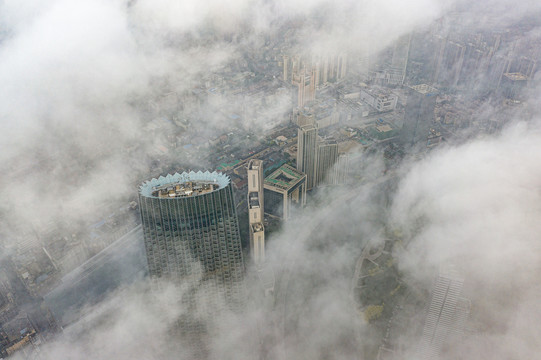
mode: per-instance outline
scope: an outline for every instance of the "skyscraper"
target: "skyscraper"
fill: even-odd
[[[301,126],[298,130],[297,168],[298,170],[306,174],[306,189],[309,190],[316,186],[317,151],[318,142],[317,127],[311,124],[306,124],[308,125]]]
[[[425,322],[419,350],[419,358],[429,360],[438,359],[445,345],[454,340],[458,340],[463,333],[466,321],[469,314],[470,306],[470,300],[460,297],[462,290],[464,280],[454,268],[451,264],[442,267],[433,287],[432,296]]]
[[[288,80],[288,75],[289,71],[288,70],[289,60],[289,56],[285,55],[283,55],[283,78],[284,82],[287,82]]]
[[[252,159],[249,163],[247,171],[248,177],[248,204],[250,240],[250,246],[252,258],[256,266],[261,265],[265,260],[265,241],[263,221],[264,217],[263,176],[263,161],[261,160]]]
[[[296,107],[300,108],[304,107],[306,103],[314,100],[316,91],[315,82],[315,69],[310,70],[306,68],[304,68],[297,73],[292,73],[292,84],[297,85],[297,100]]]
[[[327,175],[329,185],[330,184],[337,185],[342,184],[346,184],[348,180],[349,162],[349,158],[348,154],[344,153],[340,153],[337,158],[335,163],[331,170]]]
[[[436,99],[438,92],[435,88],[425,84],[410,87],[404,117],[404,122],[400,137],[400,140],[405,148],[422,147],[426,147],[428,135],[433,122]]]
[[[226,175],[215,172],[191,172],[179,174],[169,175],[145,182],[140,188],[139,196],[143,233],[150,278],[158,288],[162,279],[178,284],[184,289],[181,299],[189,315],[181,324],[193,325],[197,328],[198,318],[212,315],[224,304],[234,309],[241,305],[244,291],[243,276],[244,267],[242,254],[238,221],[230,181]]]
[[[316,175],[316,180],[315,182],[317,186],[332,183],[332,177],[330,173],[338,158],[338,145],[336,141],[328,141],[324,142],[320,142],[318,145],[317,168]]]
[[[332,171],[339,158],[338,143],[333,140],[326,140],[318,138],[318,128],[316,124],[309,121],[313,118],[301,117],[299,114],[299,119],[308,120],[308,123],[299,127],[298,131],[297,150],[297,170],[306,174],[306,190],[310,190],[320,185],[338,184],[343,183],[347,166],[347,161],[343,161],[340,164],[339,174]],[[346,158],[341,159],[346,160]]]
[[[394,44],[393,53],[390,66],[390,73],[394,75],[389,83],[398,84],[403,84],[406,73],[411,43],[411,34],[407,34],[399,38]]]

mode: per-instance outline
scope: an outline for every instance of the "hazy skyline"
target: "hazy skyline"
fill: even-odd
[[[156,141],[146,127],[148,102],[171,91],[180,94],[193,90],[206,75],[228,71],[247,55],[258,52],[269,38],[283,36],[280,32],[292,27],[291,46],[300,52],[349,52],[351,62],[363,56],[376,56],[403,35],[422,31],[458,9],[464,26],[505,27],[541,10],[541,3],[534,1],[512,2],[508,0],[484,1],[474,4],[463,1],[418,0],[410,3],[395,0],[373,1],[285,1],[237,0],[224,4],[218,1],[110,1],[98,0],[8,1],[0,2],[0,145],[0,163],[5,171],[0,179],[1,213],[5,226],[2,240],[8,249],[20,232],[60,223],[75,227],[86,219],[102,215],[104,205],[136,198],[137,184],[161,174],[148,174],[148,161]],[[523,108],[509,112],[509,121],[500,133],[473,138],[459,145],[445,144],[420,160],[405,161],[397,171],[397,191],[385,194],[369,180],[382,174],[381,158],[366,154],[354,156],[351,166],[364,178],[347,189],[318,193],[318,201],[326,206],[308,208],[269,239],[266,254],[270,265],[285,270],[281,290],[288,295],[272,315],[250,305],[241,318],[230,313],[215,319],[210,347],[212,359],[256,359],[261,350],[258,338],[269,339],[268,359],[350,359],[375,338],[349,301],[349,287],[356,259],[366,244],[385,240],[384,228],[400,230],[405,248],[398,254],[397,267],[408,279],[428,291],[441,262],[456,262],[466,274],[465,286],[475,307],[475,334],[451,351],[447,359],[535,359],[541,346],[541,335],[538,330],[541,262],[541,136],[540,85],[536,77]],[[84,313],[89,314],[42,348],[44,359],[182,359],[178,352],[182,345],[166,341],[170,324],[182,311],[170,300],[174,287],[150,299],[143,283],[120,289]],[[266,107],[263,115],[230,122],[211,113],[191,124],[189,130],[209,139],[228,132],[230,128],[266,129],[269,118],[290,111],[290,100],[277,93],[274,105]],[[496,117],[500,111],[488,99],[482,108],[484,118]],[[206,169],[211,163],[199,163],[191,154],[181,162]],[[523,38],[539,38],[541,27],[539,21]],[[233,96],[227,100],[240,103],[242,99]],[[127,151],[137,145],[138,152]]]

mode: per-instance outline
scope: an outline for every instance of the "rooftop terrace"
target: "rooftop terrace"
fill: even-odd
[[[230,183],[229,177],[223,174],[215,172],[192,172],[179,174],[177,173],[173,175],[161,176],[157,179],[153,179],[142,184],[140,188],[140,194],[147,197],[164,198],[174,198],[191,197],[212,192],[225,187]]]
[[[215,183],[200,181],[188,181],[188,182],[173,184],[167,184],[153,188],[152,196],[161,198],[165,198],[186,197],[195,196],[211,192],[218,189],[219,185]]]
[[[419,84],[421,85],[412,86],[411,88],[416,91],[422,94],[436,94],[440,92],[435,88],[426,84]]]
[[[301,172],[286,164],[284,164],[279,168],[265,178],[265,184],[274,186],[278,187],[282,189],[289,189],[296,185],[300,181],[305,177],[305,174]]]

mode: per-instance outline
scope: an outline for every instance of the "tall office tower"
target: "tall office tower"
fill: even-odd
[[[321,74],[320,72],[321,70],[321,66],[319,62],[315,61],[314,60],[312,67],[312,76],[314,91],[315,93],[315,89],[320,89],[322,84]]]
[[[313,67],[315,69],[316,89],[329,83],[339,81],[345,78],[347,73],[347,54],[343,53],[336,55],[331,55],[315,56],[312,61]]]
[[[438,359],[444,350],[445,346],[455,341],[459,341],[463,334],[466,321],[469,315],[470,307],[470,300],[460,297],[464,280],[456,270],[450,264],[442,267],[433,287],[432,296],[428,310],[419,349],[419,358],[429,360]]]
[[[462,70],[466,48],[466,47],[458,43],[444,39],[442,41],[442,48],[436,67],[434,78],[434,82],[446,87],[452,87],[456,86],[459,80],[459,76]]]
[[[523,95],[522,94],[524,90],[528,84],[528,77],[520,73],[505,73],[502,77],[500,84],[499,93],[508,99],[517,100],[521,99]]]
[[[494,55],[490,60],[487,72],[488,74],[487,85],[492,88],[499,88],[502,78],[504,74],[509,72],[511,62],[508,57],[499,55]]]
[[[264,183],[263,170],[263,161],[261,160],[252,159],[249,163],[247,171],[248,179],[248,194],[249,220],[250,246],[252,258],[257,267],[261,266],[265,260],[265,241],[263,219],[264,221],[264,202],[263,187]]]
[[[390,74],[394,74],[390,82],[392,84],[403,84],[405,78],[409,56],[412,35],[408,34],[401,37],[396,41],[394,46],[393,51],[390,67]]]
[[[323,69],[322,74],[323,72],[321,79],[324,84],[328,83],[329,79],[329,59],[328,57],[324,57],[324,59],[322,63]]]
[[[349,159],[348,154],[344,153],[340,153],[328,177],[329,179],[329,183],[335,185],[344,184],[347,182],[347,178],[349,169]]]
[[[299,127],[298,131],[297,170],[298,170],[306,174],[306,188],[309,190],[316,186],[317,156],[318,134],[317,126],[310,124]]]
[[[306,175],[290,166],[285,164],[264,179],[265,213],[286,220],[291,216],[291,208],[294,206],[301,207],[305,205],[306,201]]]
[[[345,78],[347,74],[347,54],[343,53],[338,56],[338,66],[337,77],[337,81]]]
[[[458,76],[458,85],[464,88],[479,88],[482,84],[481,77],[485,78],[488,69],[490,53],[490,50],[480,48],[474,44],[468,43],[465,47],[463,65]]]
[[[425,84],[410,87],[404,117],[404,122],[400,137],[400,141],[407,150],[415,147],[424,148],[426,147],[428,135],[433,122],[436,99],[438,92],[435,88]]]
[[[288,74],[289,56],[285,55],[283,55],[283,78],[284,82],[287,82],[288,80]]]
[[[537,61],[534,60],[529,58],[523,57],[521,57],[518,61],[517,59],[518,65],[517,63],[518,69],[517,67],[518,72],[524,75],[529,79],[533,79],[532,78],[536,71],[537,65]]]
[[[318,143],[318,151],[317,162],[315,186],[328,184],[332,184],[332,174],[331,172],[338,158],[338,145],[336,141],[326,141]]]
[[[305,104],[315,99],[316,85],[314,80],[316,76],[314,68],[310,71],[305,68],[297,72],[293,72],[292,77],[292,84],[297,85],[297,102],[296,106],[301,109]]]
[[[230,180],[225,174],[207,171],[169,175],[145,182],[140,188],[139,197],[143,233],[150,278],[154,286],[159,289],[163,280],[178,284],[185,290],[179,299],[187,311],[180,321],[181,330],[190,333],[204,331],[202,320],[218,312],[225,305],[234,310],[242,306],[244,294],[243,272],[244,268],[238,221]]]
[[[446,46],[447,40],[446,38],[439,35],[435,35],[429,40],[432,46],[433,52],[429,67],[426,69],[428,74],[430,75],[430,83],[436,83],[439,75],[439,69],[443,60]]]
[[[301,71],[301,60],[300,56],[296,55],[292,55],[291,58],[290,65],[291,63],[291,70],[287,72],[292,75],[297,74]],[[292,78],[292,82],[293,84],[293,80]]]

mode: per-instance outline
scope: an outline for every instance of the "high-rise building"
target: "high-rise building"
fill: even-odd
[[[343,183],[347,166],[347,156],[342,158],[339,170],[335,166],[340,156],[337,142],[333,140],[323,140],[318,137],[318,128],[317,124],[309,123],[299,127],[298,131],[297,150],[297,170],[306,174],[306,190],[310,190],[320,185],[337,184]],[[301,119],[301,114],[298,118]]]
[[[463,277],[450,265],[442,266],[442,267],[433,287],[432,295],[425,322],[419,350],[419,358],[429,360],[438,359],[445,345],[453,341],[457,341],[463,333],[466,321],[469,315],[470,307],[470,300],[460,297],[464,281]]]
[[[434,88],[425,84],[410,87],[407,100],[404,117],[404,122],[400,137],[401,142],[407,149],[415,147],[423,148],[426,147],[428,135],[434,119],[434,112],[438,91]]]
[[[499,92],[505,97],[514,100],[518,100],[522,98],[522,94],[528,84],[528,77],[523,74],[519,73],[504,73],[500,82],[500,87]]]
[[[169,175],[145,182],[140,188],[139,197],[144,240],[150,278],[155,287],[160,288],[163,280],[178,284],[183,290],[180,300],[186,309],[186,319],[179,319],[183,331],[201,331],[202,322],[198,319],[210,316],[224,306],[234,309],[239,309],[243,302],[244,287],[243,278],[244,267],[237,214],[229,177],[220,173],[207,171]]]
[[[317,155],[318,135],[318,131],[316,126],[312,124],[309,124],[299,127],[298,132],[297,166],[297,170],[298,170],[306,174],[306,188],[309,190],[316,186]]]
[[[249,163],[247,171],[248,183],[248,205],[250,241],[250,248],[253,262],[258,267],[264,263],[265,259],[265,242],[264,227],[263,223],[264,219],[264,193],[263,188],[264,184],[263,169],[263,161],[261,160],[252,159]]]
[[[335,185],[342,184],[346,184],[348,175],[349,167],[349,158],[348,154],[344,153],[340,153],[332,169],[330,174],[327,175],[329,179],[329,183]]]
[[[390,66],[389,73],[395,75],[390,77],[389,84],[398,84],[402,85],[404,81],[406,73],[409,56],[412,34],[408,34],[402,36],[395,42]]]
[[[316,76],[316,72],[314,67],[311,71],[305,67],[298,72],[292,73],[292,84],[297,85],[297,100],[296,105],[299,109],[303,107],[309,102],[315,100],[316,88],[315,80]]]
[[[290,216],[292,207],[297,206],[301,207],[305,205],[306,201],[306,175],[290,166],[285,164],[266,177],[264,181],[265,213],[287,220]]]
[[[338,152],[338,145],[336,141],[328,141],[324,142],[320,142],[318,145],[317,168],[316,169],[316,180],[315,182],[317,186],[325,184],[332,184],[332,178],[328,176],[331,175],[331,171],[337,160],[339,155]]]
[[[285,55],[283,55],[283,78],[284,82],[287,82],[288,80],[288,75],[289,71],[288,70],[289,60],[289,56]]]

